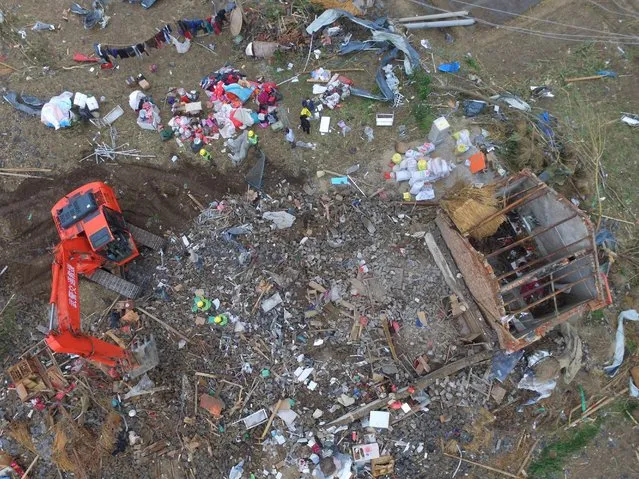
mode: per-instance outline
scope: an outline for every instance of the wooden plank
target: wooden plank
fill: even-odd
[[[465,302],[461,289],[446,260],[438,246],[432,234],[430,232],[425,235],[426,244],[437,265],[442,273],[443,276],[446,283],[462,302]]]
[[[395,361],[399,362],[399,359],[396,353],[392,337],[389,330],[388,321],[385,315],[381,315],[382,328],[383,328],[385,336],[393,358]]]

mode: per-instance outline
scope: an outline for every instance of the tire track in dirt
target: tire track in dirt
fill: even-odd
[[[216,177],[213,170],[197,165],[182,165],[166,168],[136,162],[85,166],[50,180],[31,179],[22,182],[15,191],[0,193],[0,267],[9,266],[1,287],[19,288],[23,293],[44,298],[49,294],[51,251],[58,239],[50,213],[51,206],[63,196],[83,184],[97,180],[104,181],[114,188],[125,216],[130,222],[158,234],[171,230],[178,233],[198,212],[188,194],[189,192],[202,203],[206,204],[228,193],[237,193],[245,190],[243,175]]]

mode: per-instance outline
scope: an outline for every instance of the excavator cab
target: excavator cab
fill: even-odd
[[[119,266],[127,263],[140,255],[111,189],[103,183],[96,182],[84,186],[67,195],[54,206],[52,213],[59,234],[62,239],[84,235],[88,241],[92,251],[104,257],[108,262]]]

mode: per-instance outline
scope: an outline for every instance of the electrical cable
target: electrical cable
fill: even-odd
[[[589,0],[589,3],[603,10],[612,14],[629,17],[639,20],[639,15],[637,14],[632,14],[619,12],[611,10],[596,2],[592,0]]]
[[[628,8],[622,6],[618,4],[616,0],[612,0],[612,2],[615,6],[621,10],[622,10],[635,15],[639,15],[639,12],[635,10]]]
[[[584,42],[588,40],[600,43],[608,43],[618,45],[639,45],[639,37],[631,37],[634,41],[625,40],[619,37],[613,37],[609,36],[601,37],[597,37],[590,35],[584,35],[547,32],[498,24],[478,18],[474,18],[478,23],[501,29],[534,36],[558,40],[577,42]],[[439,11],[448,12],[447,10],[441,9],[417,0],[409,0],[410,2]],[[467,16],[463,17],[473,19],[473,17]]]
[[[599,30],[562,23],[551,20],[537,18],[521,14],[518,14],[506,11],[483,6],[460,0],[449,0],[455,3],[459,3],[465,5],[494,12],[527,19],[550,24],[567,27],[580,30],[589,31],[597,33],[635,39],[639,39],[639,37],[633,35],[629,35],[606,32]]]

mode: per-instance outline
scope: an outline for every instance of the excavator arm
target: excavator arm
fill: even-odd
[[[54,352],[61,353],[76,354],[96,362],[109,366],[121,365],[130,361],[129,352],[118,346],[85,334],[81,330],[81,323],[78,280],[80,274],[90,275],[102,264],[103,260],[91,250],[88,240],[84,237],[78,237],[71,239],[63,240],[55,249],[52,267],[53,278],[50,302],[50,316],[49,333],[46,339],[47,344]]]

